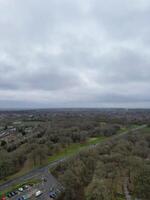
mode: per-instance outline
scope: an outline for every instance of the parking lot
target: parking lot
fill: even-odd
[[[50,173],[48,173],[43,176],[40,177],[40,182],[32,185],[33,184],[27,184],[15,189],[15,190],[12,191],[8,193],[7,192],[6,199],[11,200],[23,200],[28,199],[35,200],[33,199],[43,200],[57,199],[60,194],[61,194],[64,189],[55,179],[52,182],[52,178]]]

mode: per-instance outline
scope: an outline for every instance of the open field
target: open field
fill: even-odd
[[[77,143],[78,144],[72,144],[68,147],[62,151],[53,156],[49,157],[48,160],[49,162],[53,162],[61,158],[74,155],[76,154],[85,148],[91,146],[89,145],[94,145],[99,143],[105,140],[106,139],[108,138],[104,137],[100,136],[102,137],[89,138],[86,142],[81,144]]]

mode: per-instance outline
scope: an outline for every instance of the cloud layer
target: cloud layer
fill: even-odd
[[[123,107],[150,107],[150,36],[150,28],[149,24],[150,16],[150,0],[128,0],[124,1],[116,0],[47,0],[43,1],[39,0],[28,0],[24,1],[18,0],[0,0],[0,108],[11,107]]]

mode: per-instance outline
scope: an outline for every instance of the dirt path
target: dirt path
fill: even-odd
[[[124,181],[124,192],[126,200],[131,200],[131,197],[128,190],[128,178],[126,177]]]

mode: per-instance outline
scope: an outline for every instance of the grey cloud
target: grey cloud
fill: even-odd
[[[72,74],[73,75],[67,74],[69,75],[58,72],[54,72],[56,71],[54,70],[51,72],[47,72],[47,71],[39,73],[39,74],[28,77],[23,81],[27,82],[27,84],[26,84],[28,88],[48,90],[63,90],[67,88],[74,87],[80,84],[80,82],[79,78]]]
[[[150,98],[149,94],[150,86],[150,63],[149,38],[150,30],[149,26],[150,12],[150,4],[148,0],[129,0],[125,1],[115,0],[78,0],[74,1],[66,0],[46,0],[42,2],[39,0],[29,0],[23,1],[17,0],[7,1],[1,0],[0,3],[0,92],[0,107],[11,104],[10,98],[11,98],[13,107],[20,105],[30,106],[35,105],[38,107],[47,106],[47,107],[54,106],[88,106],[127,105],[134,106],[134,102],[137,102],[139,106],[143,105],[150,106]],[[33,93],[32,100],[26,98],[31,96]]]
[[[111,35],[111,37],[112,37],[118,40],[124,40],[132,38],[132,39],[139,38],[144,38],[145,34],[149,32],[150,30],[149,26],[147,26],[147,21],[150,17],[150,2],[146,0],[146,1],[139,0],[135,1],[134,0],[130,1],[131,0],[123,1],[124,2],[117,0],[110,1],[112,0],[108,0],[106,1],[102,0],[100,1],[95,1],[95,5],[93,9],[95,19],[96,19],[98,23],[102,23],[106,29]]]
[[[6,68],[5,72],[3,68],[3,73],[1,73],[0,78],[1,76],[0,83],[0,89],[6,90],[7,89],[19,90],[20,89],[28,90],[32,89],[47,90],[61,90],[66,89],[72,87],[78,87],[81,81],[78,76],[78,74],[74,74],[66,72],[63,70],[57,70],[57,67],[50,67],[46,65],[43,67],[38,67],[35,71],[31,71],[27,68],[18,72],[10,73],[13,75],[8,74],[7,68]]]
[[[146,56],[142,55],[142,52],[137,52],[129,49],[123,48],[119,48],[119,50],[117,50],[117,54],[115,51],[114,55],[109,54],[104,57],[100,59],[100,66],[101,64],[100,70],[97,70],[98,74],[100,74],[99,80],[100,79],[102,79],[102,81],[106,81],[108,83],[116,83],[120,84],[134,82],[145,82],[149,83],[150,79],[150,61],[148,56]],[[108,60],[106,56],[109,58]]]

